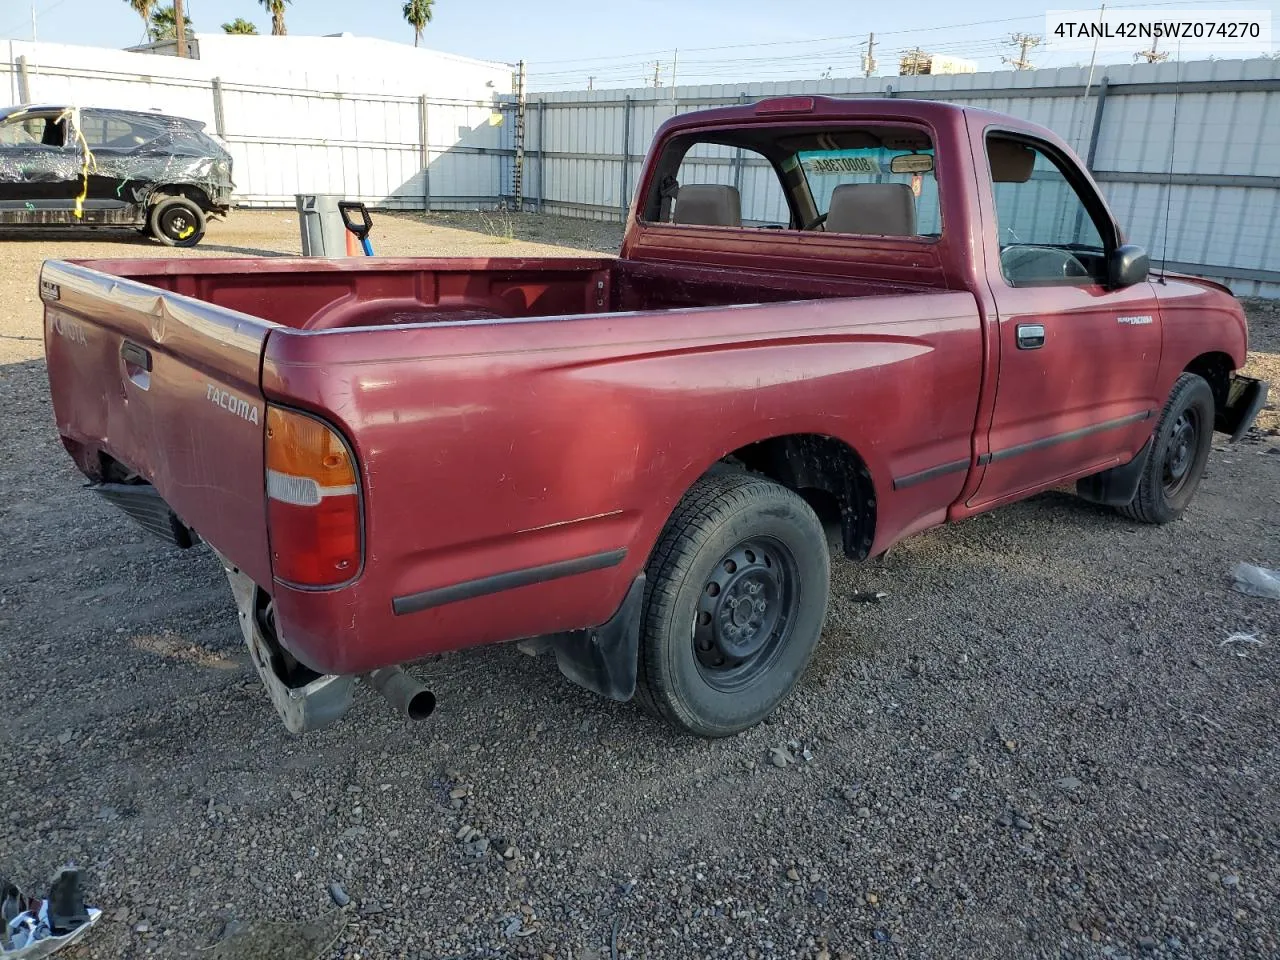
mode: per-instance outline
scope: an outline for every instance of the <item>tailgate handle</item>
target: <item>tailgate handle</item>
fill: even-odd
[[[149,373],[152,369],[152,356],[149,350],[126,339],[122,344],[120,350],[121,357],[128,363]]]

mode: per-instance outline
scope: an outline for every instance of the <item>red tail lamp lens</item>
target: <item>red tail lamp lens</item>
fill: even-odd
[[[333,586],[350,580],[359,570],[361,555],[360,500],[356,467],[352,454],[341,437],[327,424],[309,415],[269,406],[266,418],[266,479],[268,520],[274,578],[296,585],[316,587]]]

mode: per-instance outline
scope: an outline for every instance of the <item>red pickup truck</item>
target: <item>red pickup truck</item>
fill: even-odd
[[[1127,243],[1095,184],[1065,143],[1043,128],[999,114],[934,102],[789,97],[674,117],[655,135],[617,258],[138,260],[46,263],[40,282],[55,420],[68,452],[101,494],[180,547],[204,540],[224,559],[254,661],[288,727],[298,732],[333,720],[348,707],[356,677],[366,674],[410,716],[427,714],[435,700],[397,666],[442,651],[523,638],[546,638],[567,677],[610,698],[637,700],[675,726],[707,737],[731,734],[765,718],[797,682],[820,636],[829,594],[829,541],[859,560],[911,534],[1064,484],[1139,521],[1166,523],[1184,512],[1202,476],[1214,429],[1239,438],[1264,402],[1267,384],[1241,376],[1248,336],[1240,305],[1219,284],[1165,273],[1149,277],[1148,255]]]

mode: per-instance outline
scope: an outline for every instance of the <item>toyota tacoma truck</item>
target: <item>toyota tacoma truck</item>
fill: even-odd
[[[829,544],[860,561],[923,529],[980,513],[1063,484],[1140,522],[1167,523],[1184,513],[1202,477],[1214,430],[1239,438],[1264,402],[1267,384],[1241,375],[1248,335],[1241,307],[1220,284],[1150,269],[1146,253],[1126,240],[1097,186],[1065,142],[1041,127],[992,112],[931,101],[785,97],[673,117],[655,134],[616,258],[133,260],[45,263],[40,281],[53,408],[64,445],[100,495],[179,547],[207,541],[226,567],[254,663],[289,730],[328,724],[349,706],[357,677],[368,677],[410,716],[423,716],[435,703],[399,666],[444,651],[525,638],[551,649],[568,678],[611,699],[632,699],[685,732],[724,737],[764,719],[797,683],[818,642],[829,598]]]

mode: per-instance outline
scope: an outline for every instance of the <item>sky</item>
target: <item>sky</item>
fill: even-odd
[[[530,90],[597,88],[652,84],[656,68],[661,84],[669,84],[673,69],[678,83],[716,83],[748,81],[860,76],[868,33],[876,34],[877,74],[896,74],[899,54],[912,46],[975,60],[981,69],[1005,69],[1002,57],[1018,55],[1011,33],[1044,34],[1044,8],[1013,0],[977,0],[963,5],[950,0],[916,0],[912,4],[782,3],[774,0],[562,0],[533,4],[525,0],[437,0],[423,42],[426,47],[487,60],[527,63]],[[40,41],[124,48],[141,40],[142,23],[125,0],[35,0],[37,37]],[[414,34],[401,15],[402,0],[294,0],[286,15],[290,34],[352,33],[411,43]],[[222,23],[240,16],[255,22],[262,33],[270,33],[270,17],[255,0],[186,0],[187,11],[197,32],[217,32]],[[1269,10],[1280,33],[1279,0],[1166,0],[1157,6],[1182,11]],[[31,39],[31,0],[0,0],[0,37]],[[1039,68],[1089,63],[1090,52],[1041,49],[1032,49],[1029,59]],[[1107,9],[1157,7],[1151,0],[1118,0]],[[1101,53],[1099,63],[1133,62],[1132,52]],[[1273,51],[1243,49],[1239,52],[1215,52],[1221,58],[1254,56]],[[1182,59],[1202,59],[1209,55],[1184,48]],[[1046,8],[1069,9],[1075,5],[1059,0]],[[1146,45],[1135,41],[1134,54]]]

